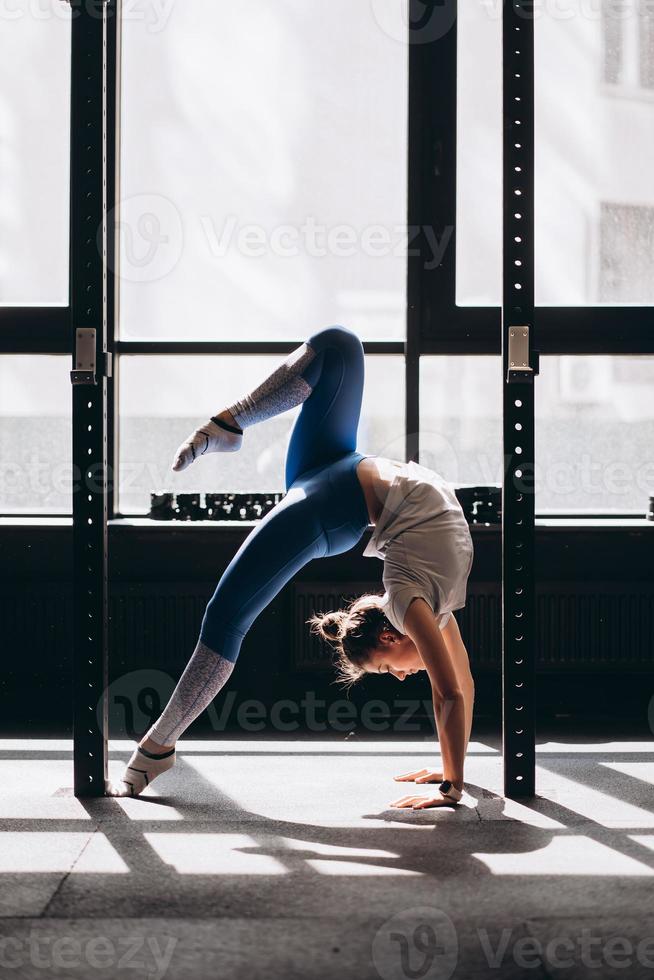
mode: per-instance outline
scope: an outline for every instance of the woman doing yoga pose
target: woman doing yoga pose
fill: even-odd
[[[364,379],[364,350],[356,334],[336,325],[318,331],[292,353],[256,389],[197,428],[177,450],[172,469],[179,473],[205,453],[240,450],[245,428],[303,403],[289,439],[285,467],[286,495],[253,529],[227,566],[206,609],[196,647],[164,711],[139,742],[118,784],[107,786],[108,795],[137,796],[155,777],[175,764],[175,743],[190,724],[212,701],[231,675],[244,637],[254,620],[290,579],[310,560],[349,551],[372,523],[376,528],[363,554],[383,559],[384,595],[365,595],[353,601],[346,610],[313,615],[310,628],[336,647],[339,676],[348,685],[367,673],[389,673],[401,680],[421,669],[428,672],[444,771],[424,769],[394,777],[397,781],[440,782],[438,795],[403,797],[390,805],[419,807],[451,804],[461,799],[465,755],[471,730],[474,687],[467,653],[452,612],[465,604],[466,585],[474,554],[468,525],[452,487],[436,473],[421,466],[359,453],[356,446]]]

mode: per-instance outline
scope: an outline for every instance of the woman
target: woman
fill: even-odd
[[[350,681],[366,672],[388,672],[402,679],[408,674],[425,668],[431,682],[445,775],[428,769],[395,777],[400,781],[441,782],[438,796],[401,798],[393,806],[425,806],[450,804],[462,798],[464,758],[471,727],[473,687],[467,655],[451,610],[462,607],[474,550],[467,523],[452,488],[436,474],[414,463],[405,464],[356,452],[356,442],[364,380],[364,352],[356,334],[335,325],[313,334],[253,391],[197,428],[178,449],[172,469],[179,473],[207,453],[240,450],[245,428],[303,403],[288,444],[285,468],[286,495],[254,528],[225,570],[205,611],[196,647],[163,713],[140,740],[118,784],[107,786],[108,795],[138,795],[154,778],[174,765],[176,740],[215,697],[232,672],[244,636],[259,613],[307,561],[351,550],[372,522],[376,530],[364,554],[383,557],[385,596],[363,596],[342,612],[313,617],[311,626],[338,646],[341,676]]]

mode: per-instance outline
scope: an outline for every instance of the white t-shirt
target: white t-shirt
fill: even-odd
[[[382,476],[391,479],[379,518],[363,555],[384,560],[383,574],[385,615],[399,633],[404,633],[404,618],[411,600],[417,596],[422,597],[436,613],[442,614],[439,623],[441,630],[447,625],[452,611],[465,605],[467,579],[473,562],[474,550],[467,520],[452,485],[436,472],[414,462],[407,463],[375,457]]]

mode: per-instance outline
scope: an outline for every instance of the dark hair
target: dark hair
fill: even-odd
[[[334,662],[337,672],[337,681],[349,688],[365,674],[364,666],[374,649],[378,646],[380,633],[385,630],[390,630],[398,635],[398,631],[390,624],[383,611],[382,605],[383,595],[367,594],[352,600],[345,609],[313,615],[308,621],[312,632],[331,645],[335,650]]]

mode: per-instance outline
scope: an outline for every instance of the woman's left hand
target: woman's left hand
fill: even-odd
[[[393,777],[395,781],[414,781],[420,783],[442,782],[444,778],[443,772],[424,768],[399,775]]]
[[[431,807],[446,806],[456,805],[456,801],[444,797],[440,794],[431,796],[417,795],[404,796],[390,804],[391,807],[404,808],[410,807],[415,809]]]

